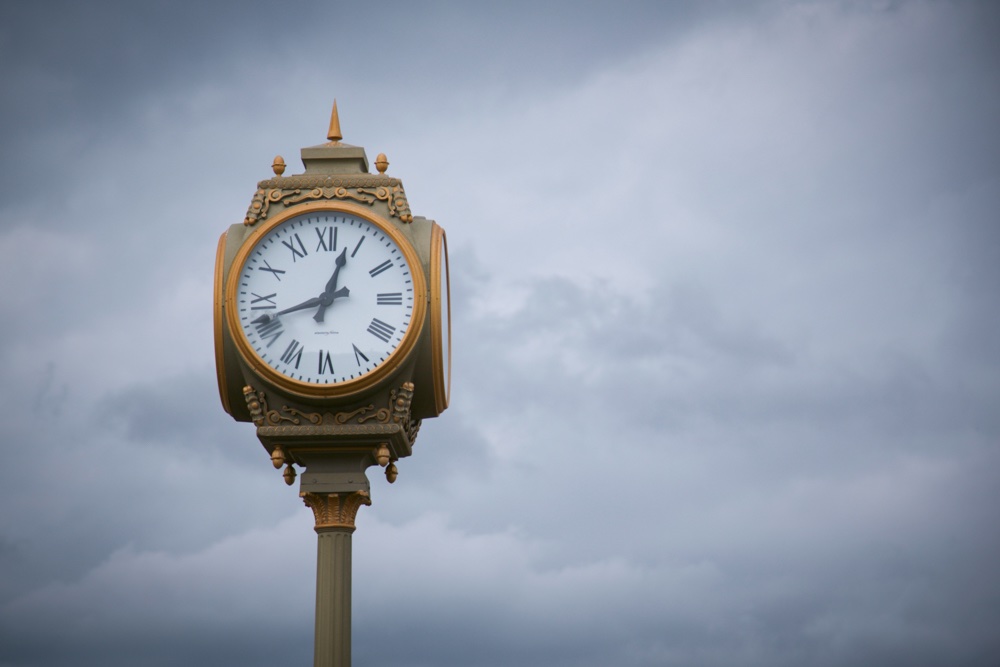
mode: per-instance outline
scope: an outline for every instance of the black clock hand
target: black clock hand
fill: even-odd
[[[346,246],[335,260],[335,269],[331,278],[326,285],[324,292],[326,294],[331,294],[335,291],[339,272],[342,267],[346,264]]]
[[[326,285],[324,292],[319,298],[319,308],[314,316],[314,320],[320,323],[324,322],[325,312],[327,308],[331,305],[336,298],[350,295],[347,288],[337,289],[338,276],[341,269],[346,263],[346,246],[336,259],[334,272]]]
[[[272,315],[268,314],[263,314],[254,321],[266,323],[277,316],[313,307],[321,303],[321,297],[315,297],[291,307],[280,311]]]

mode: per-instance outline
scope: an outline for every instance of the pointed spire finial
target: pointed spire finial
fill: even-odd
[[[336,143],[343,139],[341,132],[339,117],[336,100],[334,100],[331,116],[328,134],[328,140],[331,142]]]

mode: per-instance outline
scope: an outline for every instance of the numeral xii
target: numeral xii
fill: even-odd
[[[337,248],[337,237],[338,227],[315,228],[318,238],[318,244],[316,248],[317,252],[321,250],[326,251],[335,251]]]

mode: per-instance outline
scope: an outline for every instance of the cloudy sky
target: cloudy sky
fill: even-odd
[[[225,415],[216,391],[211,322],[213,262],[218,236],[242,216],[277,153],[299,174],[298,149],[324,141],[332,100],[338,101],[345,141],[389,155],[389,175],[403,178],[413,213],[437,220],[450,235],[455,365],[451,409],[424,427],[394,486],[371,470],[373,505],[360,511],[354,541],[354,662],[374,666],[620,666],[1000,665],[1000,53],[1000,7],[992,2],[709,2],[535,3],[123,2],[8,2],[0,7],[0,180],[0,397],[4,410],[0,480],[0,666],[311,665],[316,541],[311,513],[273,469],[252,428]]]

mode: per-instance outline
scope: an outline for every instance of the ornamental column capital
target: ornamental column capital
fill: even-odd
[[[356,514],[362,505],[372,505],[368,491],[356,491],[349,493],[321,493],[305,492],[299,493],[305,504],[313,510],[315,521],[314,529],[317,533],[334,529],[354,531]]]

